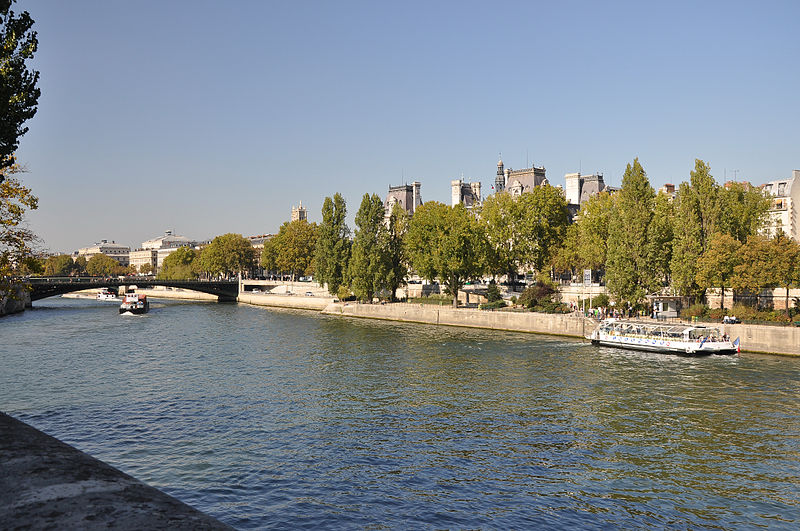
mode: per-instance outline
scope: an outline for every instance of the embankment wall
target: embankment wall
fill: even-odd
[[[293,295],[287,295],[256,293],[240,292],[238,296],[238,302],[262,306],[322,311],[333,302],[333,298],[329,297]]]
[[[21,285],[12,285],[11,290],[7,292],[5,291],[0,291],[0,317],[7,315],[24,311],[25,308],[31,306],[30,293]]]

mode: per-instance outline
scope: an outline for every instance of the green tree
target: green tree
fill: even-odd
[[[94,255],[88,260],[86,268],[88,274],[92,276],[109,276],[115,273],[120,266],[119,262],[104,254],[100,253]]]
[[[481,217],[489,246],[489,254],[487,258],[487,264],[490,272],[494,275],[507,275],[508,281],[512,282],[526,257],[526,247],[522,233],[522,210],[516,196],[506,193],[498,193],[490,196],[485,200],[481,210]]]
[[[249,240],[239,234],[229,233],[214,238],[211,243],[202,250],[199,263],[202,271],[213,276],[221,275],[227,277],[252,269],[255,257],[255,251]]]
[[[696,281],[703,291],[713,287],[721,287],[721,308],[725,310],[725,288],[730,287],[735,268],[741,257],[740,253],[741,243],[729,234],[718,233],[711,236],[708,249],[700,258],[697,265]]]
[[[138,272],[145,275],[149,274],[153,272],[153,267],[151,263],[148,262],[141,265]]]
[[[605,268],[607,256],[608,238],[608,228],[614,212],[614,200],[608,192],[601,192],[583,203],[574,223],[567,228],[563,246],[559,249],[556,264],[559,269],[572,271],[586,269],[600,270]]]
[[[672,258],[672,251],[674,235],[674,206],[670,197],[664,193],[658,193],[654,201],[654,208],[652,220],[647,230],[648,250],[648,262],[652,268],[655,281],[652,288],[658,287],[658,284],[669,285],[670,281],[670,265]]]
[[[278,235],[273,238],[274,242],[272,245],[275,251],[275,261],[278,269],[291,274],[292,280],[296,280],[298,274],[302,275],[309,274],[313,271],[313,264],[317,233],[317,226],[304,220],[296,220],[291,222],[286,222],[280,227]]]
[[[734,268],[734,274],[731,281],[733,289],[739,291],[746,291],[757,294],[763,289],[770,288],[776,285],[775,279],[770,270],[771,254],[771,247],[768,237],[757,235],[749,238],[741,249],[740,261]]]
[[[17,14],[11,10],[12,0],[0,0],[0,117],[0,170],[10,168],[15,164],[13,154],[17,149],[20,139],[29,129],[22,125],[36,114],[40,90],[37,86],[39,73],[29,69],[27,63],[33,58],[38,46],[37,34],[32,29],[34,22],[27,11]],[[0,182],[4,180],[6,174],[0,171]]]
[[[73,270],[74,274],[78,276],[86,274],[86,269],[87,261],[84,256],[78,256],[74,261]]]
[[[338,292],[339,288],[345,281],[350,253],[350,231],[345,223],[346,213],[346,202],[340,194],[336,193],[333,198],[326,197],[322,210],[322,222],[319,227],[317,246],[315,252],[314,267],[316,278],[320,285],[327,284],[329,292],[335,296]]]
[[[608,243],[606,280],[608,288],[618,301],[638,302],[650,291],[657,287],[652,265],[648,259],[648,228],[652,220],[655,193],[637,157],[632,164],[628,164],[623,176],[621,189],[615,198],[614,216],[610,220]]]
[[[694,202],[694,207],[699,218],[701,235],[702,248],[704,252],[710,241],[711,236],[719,230],[720,218],[719,189],[711,173],[710,166],[700,159],[696,159],[694,170],[690,172],[690,189]]]
[[[44,274],[47,276],[64,276],[69,275],[73,272],[75,264],[71,256],[64,254],[63,255],[49,256],[45,262],[44,267]]]
[[[696,199],[689,184],[684,182],[680,186],[674,204],[675,213],[673,227],[672,257],[670,261],[670,268],[672,284],[677,293],[695,300],[702,296],[702,290],[696,282],[698,261],[703,253],[703,236],[701,219],[699,215]]]
[[[468,280],[478,277],[486,271],[486,257],[489,246],[482,225],[461,203],[452,208],[438,202],[428,202],[419,207],[410,221],[406,239],[408,254],[414,269],[422,276],[430,280],[438,279],[453,297],[453,306],[458,307],[458,292]]]
[[[172,252],[163,260],[158,269],[157,278],[167,280],[184,280],[197,278],[198,274],[198,265],[199,252],[192,248],[184,246],[179,248]]]
[[[720,188],[718,193],[719,211],[720,215],[719,224],[720,230],[730,235],[742,243],[746,242],[747,238],[758,233],[764,226],[770,207],[770,200],[761,189],[741,183],[734,182]]]
[[[562,192],[554,187],[546,185],[536,187],[530,192],[520,195],[518,199],[522,214],[522,235],[525,246],[525,264],[534,268],[538,273],[548,264],[558,248],[563,244],[569,220],[569,215],[566,201]]]
[[[382,250],[386,261],[385,284],[390,296],[391,301],[396,301],[396,292],[405,281],[408,271],[407,260],[404,240],[409,221],[407,213],[399,204],[395,203],[392,208],[387,226],[387,230],[383,232],[383,239],[381,243]]]
[[[349,272],[350,286],[355,296],[362,301],[372,301],[374,295],[386,287],[387,271],[387,260],[383,252],[382,242],[385,238],[384,216],[385,212],[382,200],[375,194],[364,194],[360,207],[355,216],[356,227],[349,265]]]
[[[266,272],[274,273],[278,273],[277,258],[277,251],[275,237],[273,237],[264,241],[264,245],[262,249],[260,260],[260,264]]]

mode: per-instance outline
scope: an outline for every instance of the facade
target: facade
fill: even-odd
[[[76,253],[78,257],[83,256],[87,261],[97,254],[104,254],[112,258],[118,262],[123,266],[129,266],[129,259],[130,247],[115,243],[114,241],[100,240],[102,241],[91,246],[79,249]]]
[[[481,194],[481,182],[474,182],[466,183],[461,179],[451,181],[451,207],[460,203],[465,205],[469,209],[481,205],[482,201]]]
[[[798,225],[798,219],[800,204],[800,170],[793,170],[791,178],[773,181],[769,182],[762,187],[766,195],[771,197],[772,203],[769,215],[770,216],[768,225],[765,229],[765,233],[769,236],[775,236],[780,229],[790,238],[800,241],[800,233]]]
[[[175,235],[172,230],[166,230],[164,236],[151,239],[143,242],[141,248],[135,250],[130,252],[130,264],[140,271],[143,264],[150,263],[152,274],[156,274],[164,259],[179,248],[184,247],[196,247],[199,243],[183,236]]]
[[[307,209],[303,206],[301,201],[298,207],[293,206],[291,212],[291,221],[305,220],[306,221],[308,220],[307,215]]]
[[[511,168],[505,168],[502,159],[497,162],[497,171],[495,179],[495,191],[498,193],[505,191],[514,195],[520,195],[523,193],[532,191],[533,187],[549,184],[546,178],[544,167],[538,167],[534,166],[519,170],[514,170]]]
[[[565,197],[568,204],[573,205],[580,205],[587,201],[593,196],[598,194],[608,188],[604,183],[603,174],[582,175],[579,171],[578,173],[565,174]]]
[[[385,213],[385,218],[388,219],[395,203],[399,204],[406,212],[411,217],[419,206],[422,205],[421,191],[421,183],[416,181],[409,185],[407,184],[396,186],[390,186],[384,203]]]

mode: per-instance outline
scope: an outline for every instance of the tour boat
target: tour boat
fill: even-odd
[[[116,296],[118,295],[107,288],[103,288],[98,292],[96,297],[98,301],[117,301],[120,299]]]
[[[133,314],[143,314],[149,311],[149,302],[147,299],[146,295],[133,293],[127,293],[119,309],[119,314],[124,314],[128,313]]]
[[[727,355],[736,354],[739,350],[739,338],[732,342],[728,337],[721,334],[718,328],[699,325],[677,324],[661,324],[613,319],[606,319],[587,337],[593,344],[630,349],[677,354],[691,356],[712,355],[710,354]]]

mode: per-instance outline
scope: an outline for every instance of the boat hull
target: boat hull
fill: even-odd
[[[695,357],[715,355],[735,355],[737,352],[735,348],[709,349],[700,349],[690,350],[683,346],[674,346],[658,345],[639,343],[629,343],[607,340],[601,340],[591,339],[592,344],[629,350],[633,350],[671,354],[681,356]]]

